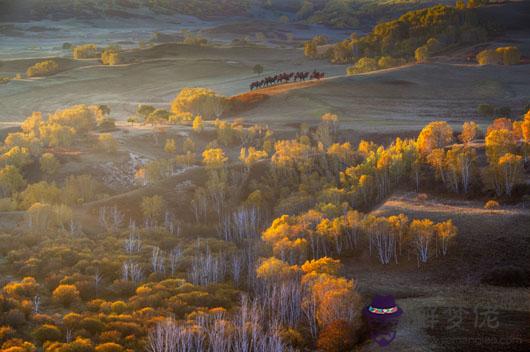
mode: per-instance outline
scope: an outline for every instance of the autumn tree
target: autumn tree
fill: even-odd
[[[430,123],[422,129],[418,137],[417,142],[419,151],[422,155],[426,155],[430,154],[432,150],[438,148],[442,148],[452,143],[453,139],[453,130],[447,122],[443,121],[436,121]]]
[[[465,144],[469,143],[477,138],[480,132],[480,128],[479,127],[475,122],[471,121],[472,122],[465,122],[462,127],[462,131],[460,135],[459,136],[460,141]]]
[[[316,58],[317,56],[317,46],[315,42],[311,40],[309,41],[304,42],[304,55],[307,57],[312,58]]]
[[[348,352],[352,350],[357,340],[351,323],[341,320],[336,320],[327,325],[320,333],[317,342],[317,347],[319,351],[330,352]]]
[[[79,105],[75,105],[68,108],[56,111],[48,116],[47,124],[58,124],[62,126],[72,128],[78,134],[82,135],[92,130],[96,127],[100,112],[98,106],[92,105],[88,106],[88,105],[81,104]]]
[[[211,119],[220,117],[226,108],[227,106],[227,102],[226,98],[218,95],[212,90],[205,88],[183,88],[172,102],[171,107],[171,111],[176,114],[185,113],[190,113],[194,116],[200,115],[204,118]]]
[[[360,297],[356,290],[356,283],[352,280],[348,280],[341,277],[337,277],[326,274],[321,274],[311,273],[305,275],[302,281],[310,287],[312,297],[310,296],[306,299],[314,299],[316,303],[316,318],[319,326],[324,327],[332,323],[333,321],[342,320],[353,323],[358,323],[360,301]]]
[[[21,205],[22,207],[27,209],[33,204],[38,202],[42,203],[51,204],[56,204],[60,202],[61,196],[61,192],[59,188],[54,184],[50,184],[45,181],[41,181],[36,183],[28,185],[25,190],[20,193]]]
[[[49,153],[43,153],[39,161],[41,171],[42,171],[45,175],[50,176],[54,175],[58,170],[60,166],[60,163],[54,155],[55,154]]]
[[[142,198],[141,208],[144,217],[148,226],[155,226],[160,220],[164,212],[165,207],[165,203],[162,197],[158,195],[155,195],[150,197],[147,196]]]
[[[164,150],[166,153],[170,153],[172,154],[176,152],[176,143],[175,139],[166,139],[165,145],[164,146]]]
[[[62,198],[67,204],[72,205],[81,204],[96,199],[98,195],[98,190],[100,187],[100,185],[96,179],[92,176],[88,174],[84,174],[80,175],[72,175],[68,176],[65,182],[63,189],[63,193]]]
[[[256,274],[258,278],[271,281],[276,280],[285,280],[294,277],[297,273],[299,269],[296,265],[291,265],[281,260],[274,257],[270,257],[262,261],[256,270]]]
[[[470,189],[475,171],[477,169],[476,165],[477,155],[476,150],[473,148],[457,146],[455,145],[449,150],[447,152],[444,160],[443,171],[445,175],[445,180],[447,187],[456,193],[462,192],[467,194]]]
[[[208,169],[218,169],[223,167],[228,159],[225,155],[223,150],[220,148],[213,148],[207,149],[202,153],[203,158],[203,162]]]
[[[427,262],[429,258],[429,250],[433,240],[435,240],[435,226],[431,220],[427,219],[420,220],[416,219],[411,222],[410,227],[410,231],[417,254],[418,264]]]
[[[419,47],[415,50],[414,55],[415,61],[418,63],[424,63],[428,61],[430,57],[430,54],[428,46],[424,45]]]
[[[372,58],[366,57],[362,57],[364,58],[359,59],[354,65],[347,68],[347,74],[350,75],[369,72],[374,71],[378,69],[378,65],[376,60]]]
[[[515,152],[516,143],[513,134],[513,132],[507,129],[494,129],[489,131],[486,137],[485,142],[486,150],[486,154],[490,163],[496,163],[501,156],[507,153]]]
[[[501,195],[506,194],[507,196],[511,196],[514,186],[523,181],[523,162],[521,156],[510,153],[506,153],[498,159],[497,165],[493,165],[491,166],[493,174],[493,181],[497,195]]]
[[[306,274],[314,272],[321,274],[338,275],[342,265],[341,265],[340,261],[329,257],[323,257],[318,259],[314,259],[307,261],[301,266],[301,270]]]
[[[436,229],[436,233],[441,242],[441,249],[444,256],[447,254],[448,248],[448,241],[457,235],[457,228],[450,219],[446,221],[439,223],[435,225]]]
[[[193,132],[198,133],[202,133],[204,126],[202,118],[200,115],[197,115],[194,119],[192,124],[192,128]]]
[[[79,292],[76,286],[67,284],[62,284],[57,286],[53,292],[52,296],[55,302],[60,304],[66,307],[68,307],[79,300]]]
[[[12,165],[8,165],[0,169],[0,195],[3,197],[7,197],[11,196],[14,192],[18,192],[25,187],[26,183],[23,176],[20,172],[19,169]]]
[[[28,229],[33,233],[45,233],[52,228],[52,225],[55,225],[55,216],[53,206],[49,204],[36,202],[31,205],[27,211],[26,215],[27,219]]]
[[[0,166],[12,165],[20,169],[32,163],[32,159],[28,148],[15,146],[11,148],[7,151],[4,154],[0,155]]]
[[[239,159],[243,162],[247,169],[255,163],[260,160],[262,160],[268,157],[267,151],[263,151],[257,150],[253,147],[249,147],[248,149],[244,147],[240,149],[240,155]]]

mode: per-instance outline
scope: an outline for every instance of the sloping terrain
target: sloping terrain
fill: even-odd
[[[413,255],[408,262],[405,258],[397,265],[380,265],[368,256],[345,263],[345,271],[358,281],[359,290],[368,297],[378,294],[393,294],[404,311],[399,323],[396,340],[391,344],[391,351],[526,351],[530,346],[530,336],[526,329],[530,307],[528,303],[528,292],[527,288],[490,286],[483,283],[483,279],[489,273],[500,268],[518,267],[522,270],[530,271],[527,259],[530,254],[528,249],[530,221],[530,211],[520,206],[504,206],[500,209],[486,211],[480,201],[467,201],[431,196],[426,200],[418,200],[415,193],[398,193],[391,197],[373,212],[376,216],[388,216],[403,213],[411,219],[428,218],[438,222],[452,219],[458,229],[458,235],[450,242],[448,256],[441,258],[432,257],[429,263],[418,268]],[[484,312],[488,309],[498,325],[481,324]],[[365,343],[360,351],[378,351],[380,347],[373,343]],[[462,314],[461,321],[455,319],[455,312],[458,308]]]
[[[444,119],[459,125],[464,119],[474,119],[485,125],[490,121],[480,120],[476,113],[477,105],[487,103],[498,105],[508,105],[520,109],[530,100],[530,82],[526,79],[530,74],[530,65],[504,66],[486,66],[443,64],[420,64],[345,77],[340,77],[323,80],[320,84],[306,84],[275,88],[262,91],[271,97],[242,115],[247,119],[256,122],[279,124],[302,122],[317,122],[323,113],[333,112],[341,116],[341,127],[368,132],[376,130],[382,132],[389,129],[398,131],[419,130],[428,122],[434,119]],[[283,94],[277,94],[276,88]]]

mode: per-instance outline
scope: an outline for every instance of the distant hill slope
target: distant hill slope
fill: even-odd
[[[114,1],[106,0],[1,0],[0,5],[0,21],[19,21],[48,19],[57,20],[73,18],[82,19],[89,19],[105,17],[152,17],[158,14],[173,15],[178,14],[195,16],[201,18],[218,18],[224,16],[239,16],[247,14],[249,0],[176,0],[172,1],[154,0],[118,0]]]

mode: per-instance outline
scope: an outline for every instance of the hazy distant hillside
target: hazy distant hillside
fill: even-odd
[[[71,18],[95,18],[109,16],[125,17],[138,16],[144,16],[154,14],[181,14],[195,16],[202,18],[245,15],[249,7],[249,0],[128,0],[1,0],[0,5],[0,20],[9,21],[16,21],[50,19],[57,20]]]
[[[91,19],[103,17],[151,17],[157,14],[174,15],[178,14],[195,16],[204,19],[217,19],[228,16],[262,16],[264,10],[268,12],[272,17],[281,18],[285,15],[289,20],[321,24],[340,28],[357,27],[397,16],[409,10],[431,5],[435,3],[448,3],[446,0],[437,1],[429,0],[1,0],[0,5],[0,21],[22,21],[48,19],[57,20],[73,18],[82,19]]]

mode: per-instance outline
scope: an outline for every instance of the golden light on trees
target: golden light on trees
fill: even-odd
[[[469,143],[477,138],[480,132],[480,129],[476,123],[472,121],[468,122],[465,122],[462,127],[462,131],[460,135],[459,136],[460,141],[465,144]]]
[[[67,307],[79,300],[79,291],[75,285],[61,284],[53,291],[52,296],[55,302],[61,304],[66,307]]]
[[[203,130],[204,129],[202,117],[199,115],[197,115],[194,119],[192,124],[192,128],[193,132],[197,133],[201,133]]]
[[[507,153],[514,151],[516,145],[512,131],[505,129],[494,129],[489,132],[486,137],[485,142],[486,150],[486,154],[491,163],[495,163],[501,156]]]
[[[189,113],[195,116],[199,115],[207,119],[212,119],[220,117],[227,107],[227,98],[217,95],[213,90],[205,88],[183,88],[172,102],[170,111],[176,114]]]
[[[453,139],[453,130],[447,122],[443,121],[436,121],[430,123],[422,129],[418,137],[417,142],[418,148],[421,154],[426,155],[430,154],[432,150],[438,148],[442,148],[452,143]]]
[[[275,280],[282,280],[287,279],[291,277],[297,273],[298,269],[296,266],[289,265],[289,264],[281,260],[274,257],[270,257],[270,258],[263,260],[256,270],[256,274],[258,278],[262,279]]]
[[[220,148],[210,148],[212,149],[206,149],[203,153],[202,152],[203,162],[207,168],[211,169],[215,169],[223,167],[228,159],[225,155],[223,150]]]

